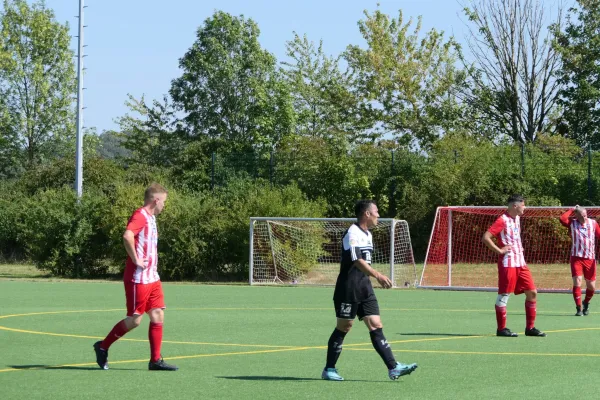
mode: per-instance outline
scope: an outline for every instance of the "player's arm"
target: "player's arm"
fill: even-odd
[[[378,282],[383,288],[387,289],[392,287],[392,283],[390,279],[386,276],[378,272],[369,265],[365,260],[359,258],[354,261],[353,265],[359,269],[368,276],[375,278]]]
[[[130,258],[136,266],[143,268],[147,268],[148,261],[146,258],[142,259],[139,259],[136,251],[135,250],[135,237],[144,227],[146,223],[145,219],[142,215],[138,213],[134,213],[134,214],[128,223],[125,231],[123,235],[124,246],[126,251]]]
[[[511,246],[505,246],[501,248],[496,245],[492,239],[494,236],[499,234],[504,228],[504,222],[502,218],[498,218],[490,228],[486,231],[482,237],[482,241],[488,248],[494,252],[499,255],[503,255],[510,251]]]
[[[600,238],[600,226],[596,220],[595,227],[595,234],[596,238]]]
[[[574,217],[575,209],[571,209],[562,214],[559,219],[560,222],[563,226],[568,227],[570,226],[571,219]]]
[[[129,256],[136,266],[144,268],[147,266],[147,259],[140,260],[137,256],[135,249],[135,233],[130,230],[126,230],[123,235],[124,245],[126,251]]]

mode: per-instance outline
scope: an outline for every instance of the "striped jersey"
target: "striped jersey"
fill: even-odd
[[[569,219],[571,213],[568,211],[561,216],[560,220],[562,224],[568,227],[572,242],[571,251],[571,256],[587,259],[595,259],[596,237],[600,237],[600,228],[596,220],[587,217],[582,225],[577,219]]]
[[[124,280],[130,282],[146,284],[155,282],[160,280],[157,270],[158,258],[157,245],[158,239],[158,235],[155,216],[149,213],[142,207],[133,213],[128,222],[126,229],[134,233],[134,248],[139,260],[147,259],[147,267],[143,268],[135,265],[131,257],[127,256]]]
[[[512,248],[505,254],[499,256],[499,261],[503,267],[507,267],[511,268],[518,267],[526,267],[526,263],[524,257],[524,252],[521,237],[520,216],[513,218],[505,212],[504,214],[498,217],[494,223],[488,230],[498,241],[498,247],[510,246]]]
[[[357,224],[352,224],[345,233],[342,240],[342,255],[341,259],[340,272],[337,279],[334,294],[334,300],[350,302],[359,302],[374,294],[371,282],[368,276],[354,265],[355,260],[362,259],[370,265],[373,251],[373,241],[371,232],[362,230]]]

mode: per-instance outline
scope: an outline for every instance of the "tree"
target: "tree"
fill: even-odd
[[[469,77],[470,90],[463,92],[465,102],[478,110],[481,118],[495,130],[521,143],[534,142],[538,134],[547,131],[548,118],[556,103],[559,84],[554,76],[560,65],[560,59],[551,44],[548,32],[544,32],[547,11],[538,0],[479,0],[471,3],[471,8],[465,8],[464,12],[471,23],[469,27],[470,33],[467,43],[474,61],[470,63],[463,58]],[[554,24],[560,26],[562,19],[560,7]]]
[[[197,38],[193,45],[179,61],[183,74],[172,82],[170,93],[177,108],[185,113],[183,118],[188,138],[217,140],[239,149],[271,150],[285,136],[291,133],[294,117],[292,104],[287,87],[276,70],[276,59],[271,53],[262,49],[258,41],[260,30],[254,21],[218,11],[197,30]]]
[[[462,80],[462,73],[455,68],[456,54],[456,42],[451,38],[445,42],[443,33],[433,29],[420,39],[421,18],[419,18],[413,33],[407,33],[412,24],[412,19],[405,23],[401,10],[397,19],[392,18],[378,10],[371,14],[364,12],[366,19],[359,21],[359,28],[368,48],[363,49],[355,45],[348,46],[345,57],[355,77],[357,88],[362,97],[363,112],[371,114],[377,128],[375,138],[391,133],[401,144],[417,144],[421,147],[427,147],[446,131],[453,129],[460,112],[460,107],[453,93]]]
[[[24,164],[29,168],[47,155],[57,151],[56,145],[73,135],[74,110],[72,97],[75,92],[75,74],[73,62],[73,52],[69,49],[70,37],[68,24],[58,24],[52,10],[47,9],[43,1],[30,5],[24,0],[4,0],[4,10],[0,17],[0,95],[3,99],[9,118],[4,119],[3,135],[7,132],[14,134],[13,139],[18,141],[12,145],[25,150]]]
[[[6,104],[5,98],[0,97],[0,178],[8,178],[17,176],[22,172],[20,162],[20,152],[18,136],[15,130],[15,126],[12,120],[12,116]]]
[[[559,104],[563,108],[562,123],[559,131],[565,136],[575,140],[581,146],[592,145],[596,146],[600,144],[600,110],[598,106],[600,99],[600,0],[577,0],[578,7],[569,8],[569,13],[564,31],[558,26],[553,26],[555,37],[554,45],[562,61],[562,68],[557,72],[561,86],[559,93]],[[570,18],[575,17],[576,21]]]
[[[286,43],[287,55],[291,60],[282,63],[282,72],[290,89],[296,115],[295,134],[324,138],[329,138],[337,134],[343,134],[351,142],[362,137],[361,133],[373,124],[364,120],[359,109],[360,104],[356,95],[352,89],[353,83],[350,74],[341,70],[339,64],[341,57],[329,57],[324,53],[322,40],[317,46],[305,36],[301,37],[294,32],[294,38]]]
[[[131,152],[123,146],[123,135],[117,132],[113,131],[103,131],[99,136],[99,143],[97,148],[97,152],[98,156],[104,159],[114,160],[119,159],[123,159],[127,158],[131,156]]]
[[[127,151],[127,160],[132,163],[161,167],[169,167],[175,162],[183,147],[184,143],[180,133],[182,126],[175,114],[175,110],[168,97],[164,96],[162,102],[154,99],[149,106],[143,96],[139,100],[129,94],[126,104],[134,115],[129,113],[117,119],[121,130],[120,134],[116,134],[121,146]]]

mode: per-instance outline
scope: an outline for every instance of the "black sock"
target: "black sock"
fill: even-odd
[[[326,366],[325,368],[334,368],[341,353],[343,341],[346,335],[346,332],[341,331],[336,328],[331,335],[328,342]]]
[[[386,339],[381,328],[379,328],[369,332],[373,346],[384,362],[387,365],[388,369],[392,369],[396,367],[396,361],[392,352],[391,348]]]

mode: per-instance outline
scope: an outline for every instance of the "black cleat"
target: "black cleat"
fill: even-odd
[[[178,367],[174,365],[169,364],[165,362],[164,361],[162,357],[157,361],[155,362],[149,362],[148,367],[149,370],[154,370],[173,371],[177,371]]]
[[[525,330],[525,335],[527,336],[546,337],[546,333],[543,332],[534,327],[533,328]]]
[[[576,312],[575,316],[583,316],[583,315],[582,311],[581,306],[577,306],[576,308]]]
[[[97,363],[101,369],[106,370],[110,369],[109,368],[108,363],[108,351],[100,348],[100,344],[103,342],[99,341],[95,343],[94,343],[93,347],[96,354],[96,359]]]
[[[583,302],[583,315],[587,316],[589,313],[589,302]]]
[[[518,337],[518,335],[516,332],[512,332],[510,329],[506,328],[505,328],[501,330],[497,330],[497,334],[496,335],[500,337]]]

